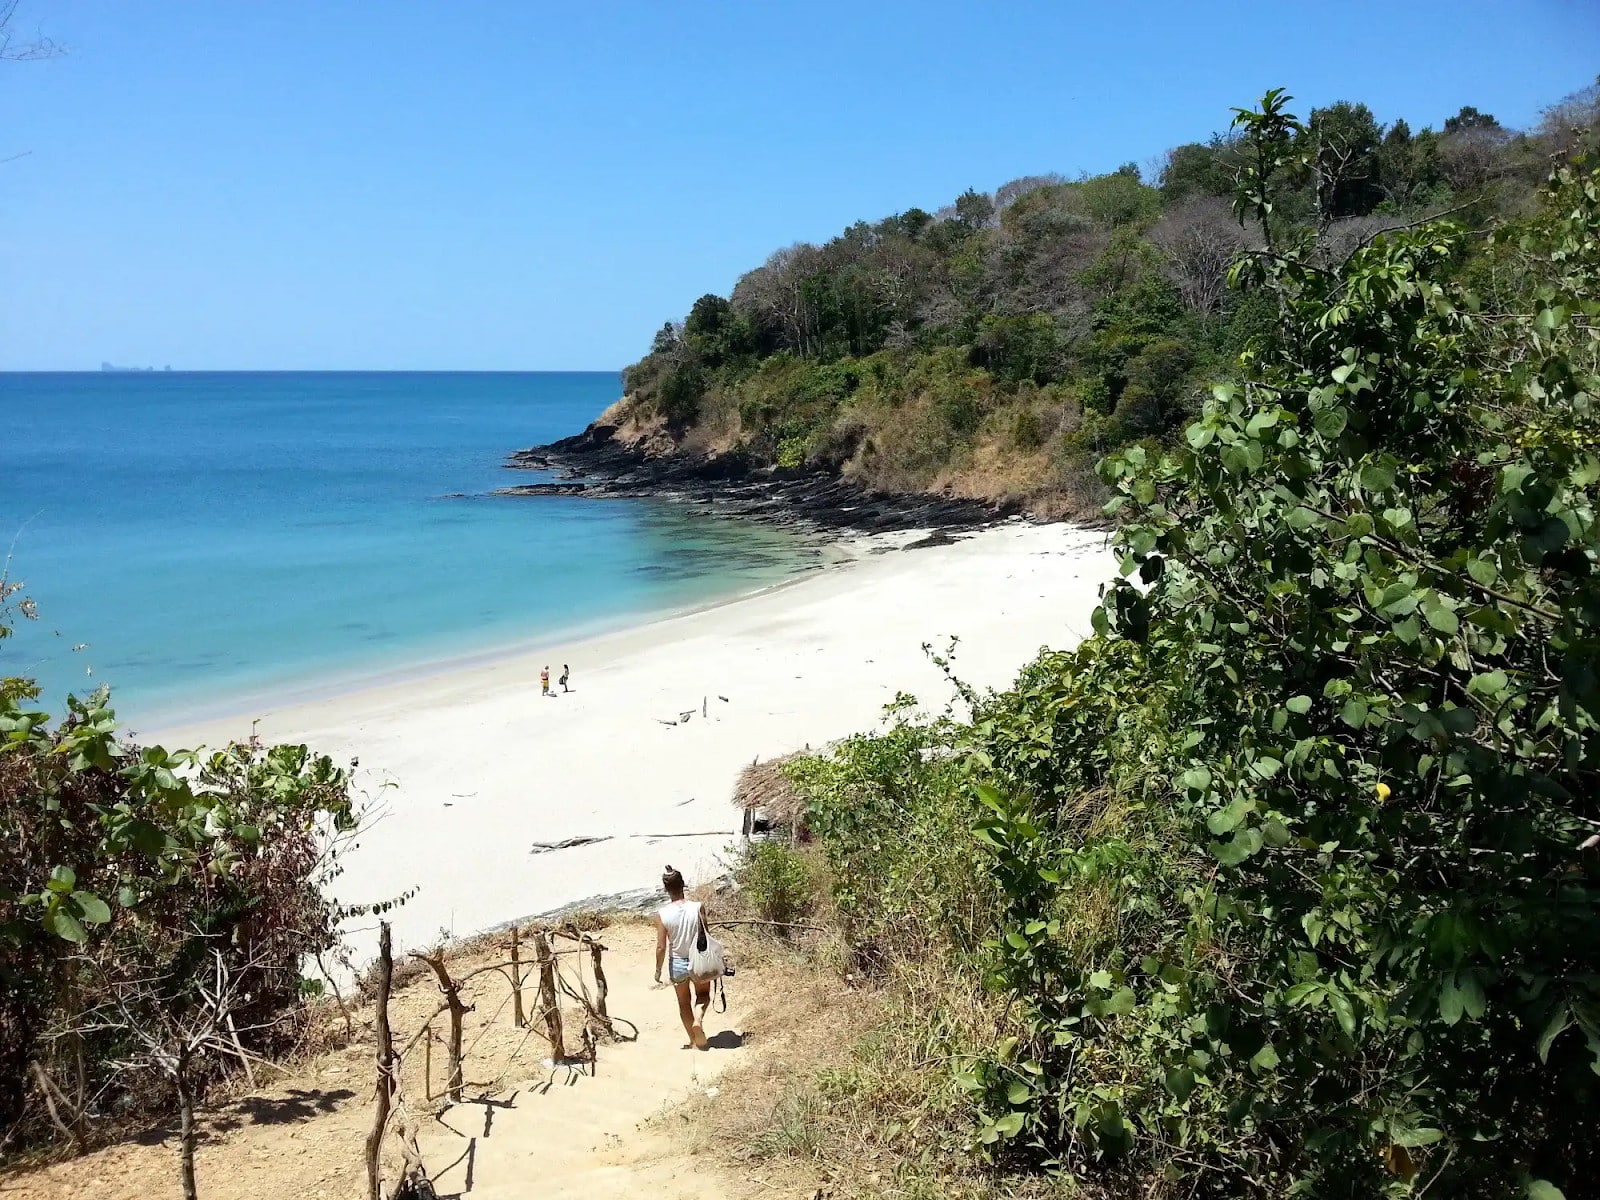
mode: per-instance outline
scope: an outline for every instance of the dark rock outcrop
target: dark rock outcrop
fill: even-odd
[[[576,496],[597,499],[663,497],[692,503],[700,511],[780,525],[836,531],[873,532],[930,528],[943,530],[979,528],[1016,513],[1017,507],[940,494],[904,494],[873,491],[823,469],[755,466],[739,453],[708,456],[685,453],[651,454],[617,437],[617,427],[596,422],[579,434],[510,455],[507,468],[558,473],[558,479],[496,489],[495,495],[519,497]]]

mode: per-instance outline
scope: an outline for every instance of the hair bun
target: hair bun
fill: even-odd
[[[665,865],[665,873],[672,873],[674,869],[670,864]]]

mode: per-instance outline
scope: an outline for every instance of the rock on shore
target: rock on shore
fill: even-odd
[[[511,497],[578,496],[597,499],[667,497],[699,505],[718,515],[736,516],[777,525],[850,532],[882,532],[915,529],[973,529],[1016,514],[1019,507],[939,494],[901,494],[873,491],[819,469],[753,466],[739,454],[708,456],[680,453],[653,455],[616,437],[617,427],[596,421],[580,434],[512,454],[506,465],[510,468],[557,472],[557,480],[499,488],[492,494]]]

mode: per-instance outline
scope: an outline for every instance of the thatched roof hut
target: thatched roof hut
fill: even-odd
[[[736,783],[733,800],[744,812],[744,830],[747,836],[752,831],[756,822],[764,822],[772,827],[781,826],[797,828],[802,824],[806,807],[804,798],[781,770],[782,766],[800,755],[792,754],[764,761],[757,761],[743,768]]]

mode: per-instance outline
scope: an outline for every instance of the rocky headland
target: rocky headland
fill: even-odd
[[[505,464],[512,469],[555,473],[555,479],[495,489],[494,495],[516,497],[573,496],[597,499],[668,497],[722,516],[735,516],[775,525],[838,532],[872,533],[925,528],[945,532],[983,527],[1021,512],[1016,503],[992,503],[940,493],[899,494],[869,489],[821,468],[754,465],[737,451],[705,455],[680,449],[669,453],[653,452],[646,441],[621,437],[617,426],[598,420],[576,435],[513,453]]]

